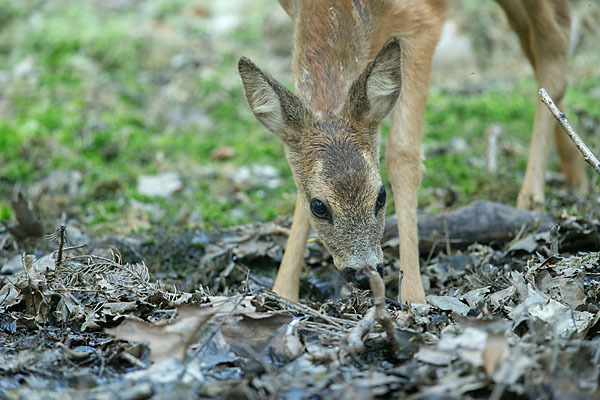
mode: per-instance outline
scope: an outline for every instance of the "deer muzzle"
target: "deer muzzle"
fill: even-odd
[[[347,267],[342,269],[341,273],[343,277],[347,282],[360,289],[366,290],[370,288],[370,284],[369,279],[367,275],[363,269],[356,269]],[[383,279],[384,273],[384,263],[379,263],[376,267],[377,271]]]

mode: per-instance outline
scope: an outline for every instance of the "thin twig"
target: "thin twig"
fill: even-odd
[[[539,92],[540,100],[544,103],[566,133],[571,139],[582,154],[585,161],[593,167],[596,173],[600,174],[600,162],[570,125],[564,113],[561,112],[555,104],[544,88],[541,88]]]
[[[287,299],[281,297],[272,292],[264,292],[265,297],[278,302],[288,308],[296,311],[310,316],[314,318],[323,320],[328,323],[339,329],[345,329],[344,326],[345,325],[353,327],[357,324],[357,321],[348,320],[329,316],[311,308],[301,303]]]
[[[553,256],[557,256],[559,253],[559,238],[558,233],[560,228],[558,224],[553,224],[550,230],[551,242],[551,252]]]
[[[57,251],[57,255],[55,263],[55,268],[59,268],[61,266],[63,259],[63,249],[66,243],[66,226],[61,224],[60,228],[51,235],[48,235],[49,239],[54,240],[59,239],[59,246]]]
[[[426,260],[424,265],[428,265],[432,258],[439,244],[463,244],[466,242],[461,239],[449,239],[449,237],[445,237],[441,238],[437,238],[435,240],[427,238],[419,240],[422,242],[429,242],[433,244],[429,252]]]
[[[184,365],[184,367],[179,376],[180,381],[187,372],[190,362],[198,357],[213,338],[220,330],[224,324],[226,320],[226,315],[234,315],[236,312],[238,306],[239,306],[246,296],[245,294],[231,297],[230,300],[240,296],[234,304],[231,311],[228,313],[226,313],[209,335],[202,345],[195,349],[193,351],[191,356],[186,358]]]
[[[273,285],[268,283],[263,280],[263,279],[256,275],[251,273],[249,267],[243,264],[238,261],[235,261],[234,266],[234,268],[243,273],[246,274],[246,281],[251,280],[253,281],[264,288],[268,288]]]

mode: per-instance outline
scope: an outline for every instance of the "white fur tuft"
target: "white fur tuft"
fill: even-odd
[[[282,116],[281,105],[278,96],[268,83],[261,79],[249,87],[249,103],[258,120],[265,125],[268,129],[277,134],[281,134],[285,128],[285,124]]]

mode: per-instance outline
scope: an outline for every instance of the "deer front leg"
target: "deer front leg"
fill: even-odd
[[[304,263],[304,255],[307,241],[310,230],[310,226],[303,206],[300,192],[298,192],[291,230],[285,249],[283,258],[277,274],[273,289],[279,296],[292,300],[298,300],[299,296],[299,285],[301,270]]]
[[[420,143],[414,147],[409,143],[403,143],[394,139],[391,134],[388,143],[386,158],[389,177],[392,187],[398,222],[398,231],[400,258],[400,265],[404,275],[401,282],[400,301],[404,303],[425,303],[425,296],[420,274],[417,223],[417,196],[421,178],[421,156]],[[397,129],[397,125],[393,123],[393,127]]]
[[[393,194],[398,222],[398,229],[400,264],[404,275],[401,281],[400,300],[404,303],[425,303],[425,295],[420,273],[417,224],[418,191],[421,183],[422,167],[422,157],[421,142],[424,113],[428,94],[432,60],[442,21],[442,19],[430,21],[431,25],[426,34],[422,33],[406,39],[410,44],[405,47],[403,62],[404,79],[400,98],[392,110],[390,134],[386,151],[386,163]]]
[[[392,111],[392,123],[386,153],[386,161],[389,178],[392,187],[398,222],[398,231],[401,268],[404,274],[401,284],[401,302],[406,303],[425,303],[425,296],[420,274],[417,223],[417,198],[421,180],[422,168],[422,159],[421,142],[423,119],[428,90],[429,70],[427,63],[419,65],[419,74],[409,72],[409,60],[405,58],[406,84],[402,90],[401,98]]]

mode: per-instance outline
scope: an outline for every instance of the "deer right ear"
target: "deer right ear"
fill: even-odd
[[[246,99],[252,111],[259,122],[282,139],[287,145],[298,141],[300,137],[298,133],[300,128],[304,127],[310,119],[310,113],[299,98],[270,76],[264,73],[253,63],[245,57],[241,57],[238,63],[238,70],[242,80]]]

